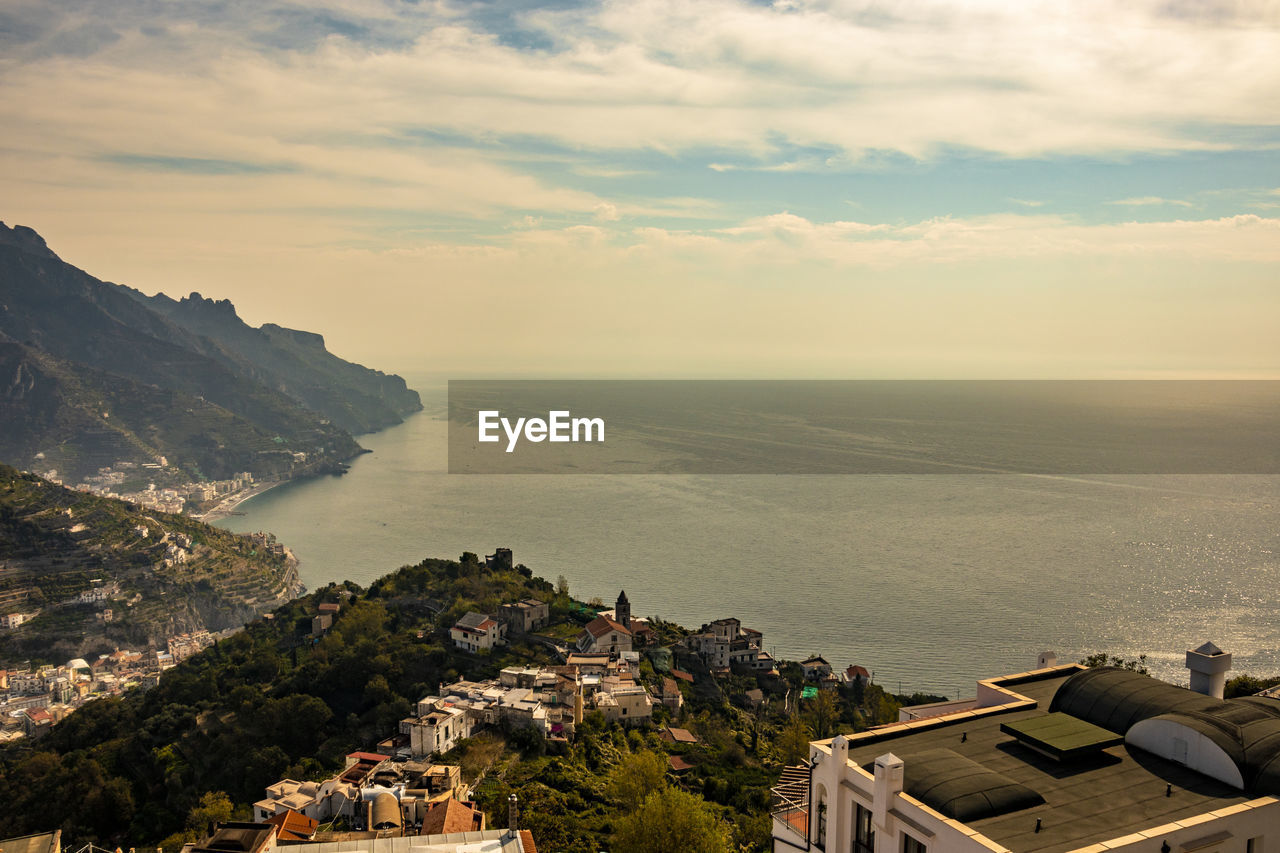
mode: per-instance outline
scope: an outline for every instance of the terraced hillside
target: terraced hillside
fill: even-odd
[[[153,642],[161,648],[172,634],[201,629],[216,631],[239,625],[301,593],[294,560],[287,550],[266,538],[239,535],[180,516],[140,509],[132,504],[73,491],[0,464],[0,615],[15,613],[37,614],[30,621],[0,632],[0,665],[25,660],[59,662],[121,646],[144,647]]]

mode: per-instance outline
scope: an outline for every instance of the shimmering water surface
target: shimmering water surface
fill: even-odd
[[[285,485],[247,502],[221,524],[236,531],[273,530],[300,557],[302,580],[311,588],[345,578],[364,584],[408,562],[504,547],[543,577],[566,576],[575,597],[611,600],[624,588],[637,615],[656,615],[692,626],[730,615],[763,632],[767,649],[785,659],[821,653],[838,668],[861,663],[889,688],[972,695],[974,679],[1031,668],[1039,651],[1053,649],[1066,661],[1093,651],[1149,656],[1153,674],[1185,684],[1184,651],[1208,639],[1235,655],[1236,672],[1280,674],[1280,477],[1235,475],[1064,477],[1008,475],[734,475],[448,475],[443,401],[437,396],[403,425],[359,439],[372,452],[357,459],[348,474]]]

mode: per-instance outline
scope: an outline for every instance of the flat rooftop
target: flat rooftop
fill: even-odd
[[[1030,679],[993,680],[1006,689],[1036,702],[1036,708],[975,716],[961,713],[955,721],[942,718],[918,721],[910,728],[851,736],[849,759],[868,770],[878,756],[891,752],[904,761],[908,786],[912,779],[912,756],[946,749],[1040,794],[1045,803],[996,816],[967,821],[966,825],[1017,853],[1062,853],[1249,801],[1254,798],[1197,772],[1121,743],[1098,751],[1095,756],[1063,764],[1001,732],[1001,724],[1044,717],[1055,692],[1074,671]]]

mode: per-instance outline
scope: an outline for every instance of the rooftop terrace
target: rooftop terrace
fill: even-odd
[[[890,751],[905,762],[905,791],[945,814],[941,797],[920,792],[945,790],[971,804],[965,797],[986,797],[997,783],[1009,790],[1025,788],[1044,800],[1037,805],[1034,797],[1011,798],[980,816],[982,809],[952,816],[1010,850],[1062,853],[1220,810],[1246,807],[1251,796],[1192,770],[1119,742],[1063,762],[1001,730],[1011,724],[1026,731],[1025,722],[1045,718],[1056,691],[1077,669],[1061,669],[994,680],[990,684],[1034,701],[1034,705],[1012,698],[1000,710],[970,711],[946,717],[926,719],[850,736],[849,759],[870,773],[876,758]],[[938,762],[940,753],[965,759]],[[815,743],[819,750],[830,750],[830,740]]]

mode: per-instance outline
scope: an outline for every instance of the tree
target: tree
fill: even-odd
[[[817,696],[809,701],[809,711],[815,736],[820,739],[830,736],[839,717],[839,707],[832,692],[827,690],[820,690]]]
[[[665,760],[654,752],[646,750],[633,753],[615,766],[610,775],[609,786],[610,795],[619,800],[627,811],[632,811],[641,806],[649,795],[665,789],[667,764]]]
[[[556,582],[556,595],[567,597],[569,594],[569,583],[564,575],[558,575]]]
[[[807,725],[798,717],[793,717],[780,734],[775,743],[775,747],[779,755],[780,760],[785,764],[793,765],[808,762],[810,735]]]
[[[1115,667],[1139,673],[1145,675],[1150,674],[1145,664],[1147,655],[1142,654],[1136,659],[1126,660],[1122,657],[1113,655],[1109,656],[1106,652],[1098,652],[1081,659],[1079,663],[1091,668],[1105,666]]]
[[[1246,674],[1242,674],[1226,681],[1225,686],[1224,698],[1231,698],[1254,695],[1262,691],[1280,684],[1280,677],[1263,678]]]
[[[639,807],[615,822],[615,853],[666,853],[677,850],[687,853],[722,853],[729,846],[725,825],[712,814],[700,798],[678,789],[668,787],[649,795]]]
[[[233,808],[232,802],[226,793],[222,791],[210,791],[203,794],[200,799],[199,804],[190,810],[187,817],[186,825],[189,830],[197,834],[201,834],[207,831],[209,825],[227,822],[231,819]]]

